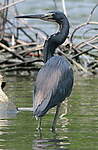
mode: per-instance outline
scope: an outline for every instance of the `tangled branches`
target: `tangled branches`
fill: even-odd
[[[22,20],[15,20],[15,18],[14,17],[14,22],[10,19],[8,19],[8,15],[7,15],[9,7],[14,6],[15,12],[13,17],[17,15],[18,15],[18,10],[16,6],[14,5],[16,4],[23,1],[24,0],[20,0],[9,4],[9,0],[5,6],[1,6],[0,9],[0,19],[2,20],[2,24],[0,24],[0,71],[6,72],[15,72],[15,73],[24,71],[28,73],[29,73],[33,70],[35,70],[39,69],[43,62],[42,57],[43,44],[45,39],[47,39],[48,35],[42,30],[38,28],[36,28],[30,25],[25,21],[21,19]],[[75,66],[74,69],[80,71],[87,73],[97,74],[98,72],[98,35],[96,32],[98,29],[98,22],[94,21],[91,21],[94,13],[98,6],[98,3],[91,11],[89,16],[88,17],[86,22],[75,27],[69,37],[65,42],[63,45],[62,45],[57,49],[57,53],[63,55],[68,58],[71,63]],[[78,41],[77,39],[78,31],[82,33]],[[93,34],[91,34],[92,32],[93,30]],[[31,33],[33,34],[28,34]]]

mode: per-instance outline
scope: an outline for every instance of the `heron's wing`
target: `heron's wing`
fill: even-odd
[[[51,66],[46,65],[39,71],[36,82],[35,97],[33,104],[33,108],[36,110],[37,107],[43,103],[44,103],[44,108],[46,107],[49,102],[50,99],[54,89],[57,87],[58,80],[59,74],[58,76],[59,72],[57,74],[57,70],[55,68],[55,72],[52,68],[49,67]]]
[[[34,99],[33,106],[35,112],[39,107],[40,112],[41,111],[44,111],[46,109],[47,105],[51,105],[48,107],[52,107],[58,104],[58,102],[59,102],[63,101],[65,97],[69,96],[69,95],[71,91],[70,87],[68,87],[73,85],[68,85],[70,78],[69,76],[68,78],[68,70],[70,70],[70,65],[64,60],[60,56],[56,56],[52,58],[51,58],[39,72],[37,77],[36,86],[35,101]],[[70,91],[68,90],[70,89]]]

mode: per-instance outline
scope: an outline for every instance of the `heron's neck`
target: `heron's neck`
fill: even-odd
[[[67,37],[69,33],[69,23],[66,17],[65,17],[63,21],[61,22],[63,23],[59,23],[59,31],[55,34],[51,35],[49,39],[45,42],[44,47],[44,52],[43,50],[44,56],[44,62],[46,63],[48,59],[50,59],[54,54],[55,50],[59,45],[63,44]]]

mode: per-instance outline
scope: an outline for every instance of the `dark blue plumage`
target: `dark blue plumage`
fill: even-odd
[[[47,61],[47,62],[41,69],[38,74],[36,82],[36,86],[35,97],[33,104],[33,109],[34,113],[37,117],[41,117],[42,116],[51,108],[55,106],[59,103],[61,103],[64,99],[70,95],[72,89],[73,83],[73,72],[71,66],[71,64],[62,56],[55,56],[51,58]]]

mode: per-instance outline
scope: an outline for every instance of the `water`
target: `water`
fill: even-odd
[[[16,113],[15,106],[20,107],[32,107],[32,92],[34,87],[35,81],[36,76],[26,76],[28,77],[18,75],[14,76],[6,76],[7,84],[5,90],[9,98],[12,103],[9,107],[7,105],[2,105],[3,112],[1,109],[1,103],[0,106],[0,150],[49,150],[47,149],[54,150],[98,150],[98,77],[83,77],[75,76],[75,82],[72,94],[69,99],[67,103],[63,103],[57,125],[56,133],[52,133],[50,129],[54,114],[55,108],[49,111],[43,119],[42,124],[42,129],[41,133],[36,130],[38,121],[37,123],[36,119],[32,117],[32,112],[22,112]],[[87,0],[81,1],[76,1],[72,0],[70,1],[66,0],[66,6],[69,19],[71,26],[72,31],[72,25],[77,25],[81,23],[85,22],[92,8],[97,2],[97,0],[93,0],[91,1]],[[29,0],[24,3],[19,4],[20,13],[36,13],[50,11],[54,9],[54,5],[53,1],[47,1],[39,0],[38,3],[34,0],[32,5],[32,0]],[[49,34],[55,31],[55,25],[45,22],[43,27],[43,22],[39,21],[28,21],[35,26],[39,27],[45,31]],[[58,9],[62,9],[61,1],[59,0],[57,4]],[[98,18],[98,9],[96,9],[96,14],[94,15],[94,19]],[[7,106],[10,110],[6,110]]]
[[[75,79],[76,80],[74,86],[72,94],[69,99],[66,105],[65,101],[64,103],[61,110],[57,125],[56,134],[51,132],[51,130],[50,130],[55,110],[55,108],[49,111],[47,115],[43,118],[42,125],[42,132],[39,132],[36,130],[38,121],[34,118],[32,117],[32,113],[30,112],[24,112],[14,113],[12,110],[12,113],[7,113],[7,115],[3,117],[0,116],[0,149],[13,150],[32,150],[40,150],[38,149],[45,150],[43,149],[49,150],[47,149],[54,150],[61,150],[59,149],[66,150],[80,150],[85,149],[92,150],[97,150],[98,148],[98,93],[98,77],[85,77],[81,78],[76,76]],[[10,100],[18,107],[31,107],[32,105],[32,86],[34,85],[33,78],[31,77],[22,77],[11,76],[7,77],[7,85],[6,89],[5,89]]]

